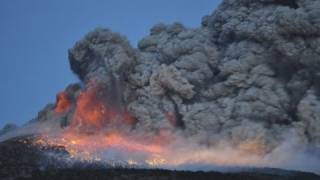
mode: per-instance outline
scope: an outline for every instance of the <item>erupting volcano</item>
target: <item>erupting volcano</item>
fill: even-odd
[[[36,134],[31,144],[41,147],[63,147],[68,155],[64,157],[52,155],[57,159],[70,163],[80,162],[133,167],[153,167],[173,169],[189,169],[210,170],[223,167],[267,167],[300,170],[320,173],[320,94],[320,2],[312,0],[264,0],[248,1],[224,0],[217,10],[210,15],[203,18],[201,28],[187,28],[178,22],[170,25],[158,24],[151,28],[150,34],[139,42],[137,48],[133,48],[125,37],[108,29],[95,29],[78,42],[69,51],[69,60],[72,71],[79,77],[80,82],[70,85],[62,92],[57,95],[57,103],[49,105],[39,113],[38,117],[17,132]]]
[[[130,167],[177,167],[192,163],[205,163],[222,166],[255,165],[263,165],[267,162],[261,162],[261,159],[265,153],[266,148],[263,143],[256,140],[252,141],[247,140],[240,143],[236,146],[227,148],[222,146],[213,148],[209,146],[199,144],[195,147],[196,141],[189,141],[184,136],[177,134],[173,131],[166,128],[160,129],[155,133],[149,133],[135,129],[136,121],[134,117],[130,115],[125,104],[121,106],[113,104],[112,97],[103,83],[99,84],[97,80],[90,80],[84,88],[80,90],[73,106],[71,101],[72,97],[69,97],[67,92],[62,92],[58,94],[55,106],[55,116],[62,116],[73,111],[67,127],[62,131],[57,134],[44,134],[34,140],[34,144],[44,147],[54,146],[63,147],[70,154],[69,161],[80,161],[90,163],[96,162],[110,164],[122,165]],[[177,121],[175,113],[167,112],[164,116],[171,126],[177,127]]]
[[[127,125],[129,126],[134,124],[134,119],[128,113],[126,107],[118,107],[108,101],[108,94],[104,92],[102,87],[98,87],[93,80],[91,81],[86,89],[80,92],[79,96],[77,97],[75,109],[70,125],[71,128],[76,129],[80,131],[87,131],[98,132],[104,128],[110,128],[110,126],[122,126]],[[59,108],[60,101],[58,101],[55,109],[59,109]]]

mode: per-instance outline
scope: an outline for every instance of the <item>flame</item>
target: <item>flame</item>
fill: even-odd
[[[97,132],[106,127],[112,125],[116,126],[129,125],[133,124],[135,121],[133,117],[131,117],[125,106],[124,110],[115,108],[112,104],[108,102],[106,97],[102,95],[98,96],[101,90],[95,81],[90,81],[89,86],[84,90],[80,94],[77,99],[76,105],[76,109],[71,122],[71,127],[79,130],[83,132]]]
[[[71,103],[68,96],[66,92],[62,92],[57,95],[57,102],[55,108],[55,112],[58,113],[63,113],[69,110]]]
[[[51,135],[45,135],[33,142],[44,147],[53,146],[63,147],[67,151],[71,158],[83,161],[100,161],[106,158],[103,154],[115,151],[119,152],[123,154],[128,154],[127,158],[123,159],[129,165],[141,164],[141,161],[135,157],[130,157],[129,154],[133,154],[140,157],[143,156],[144,161],[143,163],[152,165],[153,166],[161,161],[155,159],[155,157],[159,157],[161,153],[164,154],[166,150],[163,146],[162,136],[146,137],[140,137],[125,133],[121,130],[129,129],[131,125],[135,123],[135,119],[131,116],[126,107],[120,108],[114,107],[108,100],[107,95],[102,93],[106,91],[96,81],[91,80],[86,88],[80,92],[76,100],[74,112],[69,127],[59,134]],[[56,109],[58,113],[66,112],[70,106],[70,102],[66,93],[63,92],[58,95]],[[163,140],[168,140],[168,138],[163,138]]]
[[[72,127],[91,127],[99,129],[103,126],[105,118],[107,115],[107,110],[104,104],[103,104],[94,98],[95,94],[93,90],[90,89],[83,92],[81,92],[77,100],[76,106],[76,110],[73,117],[71,124]]]
[[[54,136],[44,136],[35,141],[35,145],[40,145],[45,147],[52,146],[63,147],[69,154],[71,158],[79,161],[90,162],[103,162],[108,163],[117,162],[121,162],[129,166],[138,166],[159,167],[163,168],[170,167],[177,167],[190,164],[207,164],[223,166],[245,166],[249,165],[262,166],[268,163],[264,160],[259,148],[256,152],[255,147],[261,146],[260,142],[255,140],[246,142],[235,147],[227,146],[219,146],[213,147],[201,146],[186,139],[181,139],[172,134],[173,137],[157,135],[153,136],[139,136],[132,134],[122,134],[117,132],[93,134],[82,134],[71,131],[64,131],[64,133]],[[246,146],[251,146],[247,152]]]
[[[83,161],[99,161],[104,158],[102,153],[107,153],[110,151],[116,151],[127,154],[139,154],[139,156],[143,156],[147,159],[160,154],[164,154],[166,150],[159,144],[155,141],[154,143],[151,139],[143,139],[145,140],[125,136],[118,133],[100,134],[91,135],[75,133],[76,132],[65,131],[64,133],[60,134],[55,137],[49,136],[43,136],[35,141],[34,143],[45,147],[50,146],[59,146],[64,147],[71,157]],[[128,157],[127,162],[132,165],[139,163],[133,158]]]
[[[111,163],[115,160],[120,160],[130,166],[145,165],[152,167],[175,167],[191,163],[202,163],[220,165],[258,165],[263,163],[261,160],[267,149],[265,145],[258,140],[250,140],[238,143],[238,146],[222,146],[210,147],[201,145],[170,131],[160,130],[158,134],[148,135],[145,133],[134,133],[130,131],[131,125],[135,124],[135,119],[131,116],[126,107],[120,108],[115,107],[108,100],[107,95],[100,92],[105,92],[105,89],[101,89],[96,81],[91,81],[85,89],[79,94],[73,107],[75,107],[74,113],[69,127],[58,134],[52,135],[45,135],[34,141],[35,144],[45,147],[51,146],[64,147],[72,159],[89,162],[104,161]],[[66,93],[63,92],[58,95],[55,112],[60,113],[66,112],[70,109],[71,103]],[[177,120],[174,112],[166,112],[166,118],[174,126]]]

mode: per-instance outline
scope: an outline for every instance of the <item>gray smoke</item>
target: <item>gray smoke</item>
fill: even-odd
[[[320,83],[320,2],[316,1],[266,0],[255,1],[245,0],[239,1],[225,0],[212,15],[203,18],[202,27],[195,29],[189,29],[178,23],[170,25],[158,24],[151,29],[150,34],[139,42],[138,49],[133,48],[124,37],[107,29],[97,29],[89,34],[69,51],[70,62],[72,70],[86,83],[94,77],[111,89],[117,84],[122,86],[117,93],[122,104],[128,105],[129,111],[137,120],[137,128],[154,131],[164,128],[175,130],[181,128],[186,135],[206,134],[209,141],[215,142],[216,139],[227,139],[236,143],[249,139],[259,139],[272,149],[284,140],[283,134],[294,129],[302,144],[308,144],[320,147],[320,103],[318,94]],[[173,127],[165,116],[168,112],[176,114],[176,122]]]
[[[83,84],[87,85],[93,79],[107,91],[119,109],[126,107],[136,121],[132,131],[153,133],[157,133],[163,130],[176,132],[177,131],[185,137],[192,137],[202,144],[212,146],[224,142],[240,147],[244,142],[258,142],[259,146],[254,150],[270,156],[286,146],[293,136],[295,145],[290,147],[290,153],[296,151],[291,149],[296,146],[301,152],[310,151],[317,153],[320,148],[320,2],[316,0],[225,0],[211,15],[203,17],[201,27],[193,29],[187,28],[178,22],[170,25],[158,24],[151,28],[150,34],[138,43],[138,48],[132,47],[125,37],[108,29],[96,29],[88,34],[69,51],[69,59],[72,71],[78,76]],[[69,111],[53,118],[54,105],[49,106],[41,112],[36,121],[60,121],[61,126],[69,126],[74,111],[76,99],[79,95],[82,85],[74,84],[65,89],[73,105]],[[304,155],[293,154],[292,163],[284,164],[298,169],[296,164]],[[304,165],[311,165],[314,172],[320,170],[310,158]],[[174,117],[168,118],[168,113]]]

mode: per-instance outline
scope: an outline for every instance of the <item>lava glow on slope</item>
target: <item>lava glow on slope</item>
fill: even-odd
[[[264,144],[257,140],[243,142],[236,146],[230,146],[220,142],[215,146],[201,145],[191,138],[186,138],[177,133],[164,130],[152,135],[146,133],[133,131],[129,130],[135,122],[135,118],[131,117],[126,108],[117,108],[112,106],[107,100],[106,95],[98,93],[102,90],[92,81],[89,86],[79,94],[74,106],[75,108],[69,126],[61,132],[50,134],[44,134],[39,138],[35,140],[34,144],[41,146],[52,146],[63,147],[68,153],[71,159],[84,162],[102,162],[109,165],[115,162],[118,164],[134,166],[173,168],[190,164],[207,164],[219,166],[244,166],[251,165],[258,166],[267,164],[263,159],[263,155],[265,151]],[[66,93],[60,93],[58,96],[55,111],[58,115],[64,113],[71,111],[71,103]],[[173,126],[175,123],[175,118],[173,113],[168,113],[168,120]]]
[[[92,162],[97,161],[116,162],[125,162],[132,165],[141,164],[147,164],[153,166],[165,161],[160,158],[160,154],[164,154],[166,150],[164,145],[169,143],[169,137],[159,136],[149,137],[133,135],[127,132],[135,122],[135,119],[131,117],[126,108],[113,107],[110,103],[107,102],[107,94],[100,94],[103,92],[95,81],[90,81],[88,87],[80,92],[75,103],[75,109],[68,128],[57,134],[53,135],[44,134],[34,142],[36,145],[47,146],[52,146],[63,147],[69,153],[71,158],[82,161]],[[58,93],[55,111],[57,115],[68,112],[71,108],[71,103],[66,92]]]
[[[62,134],[57,136],[43,136],[34,143],[43,146],[53,146],[64,147],[67,152],[69,153],[71,158],[85,162],[104,162],[109,163],[113,162],[133,164],[140,164],[147,163],[151,165],[153,161],[158,158],[160,154],[164,154],[166,150],[159,144],[155,143],[150,140],[138,141],[137,139],[133,139],[117,133],[101,134],[90,135],[86,134],[82,134],[71,132],[66,132]],[[145,162],[140,161],[144,159]]]
[[[198,164],[202,164],[218,166],[261,166],[266,163],[261,161],[262,156],[253,151],[260,145],[255,142],[247,142],[242,145],[247,147],[240,149],[227,148],[223,145],[212,148],[205,146],[200,146],[191,141],[184,139],[176,139],[171,141],[169,136],[145,137],[141,136],[127,135],[120,134],[116,132],[103,134],[83,134],[67,131],[65,133],[55,136],[43,136],[35,141],[35,145],[46,146],[51,146],[64,147],[69,154],[71,159],[78,161],[92,163],[104,163],[109,165],[116,164],[126,166],[170,168],[174,168],[186,165]],[[250,152],[247,150],[251,147]]]

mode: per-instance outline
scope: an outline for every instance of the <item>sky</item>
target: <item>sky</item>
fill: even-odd
[[[126,36],[134,47],[141,38],[149,34],[150,28],[159,22],[169,24],[177,21],[182,23],[187,27],[199,27],[201,23],[201,18],[205,15],[211,14],[220,2],[219,0],[109,0],[0,0],[0,128],[7,123],[13,123],[21,125],[37,116],[37,113],[47,104],[51,102],[55,103],[56,94],[64,89],[67,85],[78,81],[77,77],[70,71],[69,65],[67,51],[88,32],[97,27],[107,27]]]

